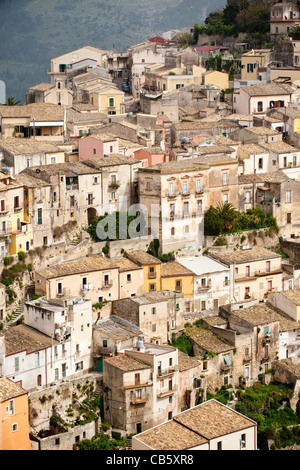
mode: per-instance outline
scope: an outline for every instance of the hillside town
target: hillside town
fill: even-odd
[[[132,451],[255,450],[300,449],[300,213],[297,208],[300,201],[300,6],[297,0],[270,2],[268,47],[248,48],[249,43],[224,39],[222,43],[200,33],[195,44],[184,43],[195,27],[167,31],[123,52],[87,45],[50,60],[47,83],[30,85],[22,105],[13,102],[0,104],[0,250],[1,256],[0,315],[0,450],[128,450]],[[255,409],[255,392],[261,400]]]

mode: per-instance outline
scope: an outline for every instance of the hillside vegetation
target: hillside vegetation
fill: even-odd
[[[50,59],[86,45],[107,49],[112,49],[113,45],[120,51],[126,50],[131,46],[159,34],[168,29],[175,29],[193,25],[196,17],[198,24],[203,22],[209,13],[225,3],[221,0],[212,0],[208,3],[204,0],[154,0],[150,2],[145,0],[87,0],[83,2],[78,0],[1,0],[1,16],[0,39],[1,46],[0,59],[0,80],[6,81],[7,91],[7,96],[12,96],[24,102],[26,92],[29,86],[35,85],[43,81],[49,81],[46,71],[50,66]]]

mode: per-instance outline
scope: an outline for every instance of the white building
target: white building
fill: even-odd
[[[219,305],[224,305],[228,303],[229,299],[229,281],[230,271],[228,267],[206,256],[202,256],[198,257],[181,257],[176,260],[182,265],[194,273],[194,300],[195,310],[205,310],[218,309]]]
[[[24,318],[25,324],[19,325],[8,330],[0,337],[0,351],[2,351],[2,365],[0,362],[0,373],[18,383],[27,390],[34,390],[41,387],[46,387],[63,379],[68,379],[80,376],[92,369],[92,301],[86,301],[80,298],[60,298],[49,302],[43,299],[25,302]]]

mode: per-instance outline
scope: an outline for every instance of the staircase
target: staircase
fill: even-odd
[[[132,450],[132,439],[130,438],[128,439],[126,439],[126,450]]]
[[[26,287],[25,292],[25,299],[22,299],[20,303],[15,310],[13,314],[11,319],[6,323],[5,323],[3,328],[8,329],[15,325],[19,319],[23,316],[24,310],[24,305],[26,300],[31,300],[34,295],[35,295],[35,285],[36,284],[32,283]]]

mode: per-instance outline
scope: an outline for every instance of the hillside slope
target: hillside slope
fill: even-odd
[[[125,50],[132,45],[141,42],[170,28],[179,28],[202,23],[210,12],[224,6],[224,0],[211,0],[208,4],[206,0],[155,0],[108,0],[38,0],[1,0],[0,53],[0,80],[6,81],[7,95],[23,101],[28,87],[43,81],[49,81],[46,71],[50,64],[50,59],[63,53],[86,45],[90,45],[110,50],[114,44],[118,51]]]

